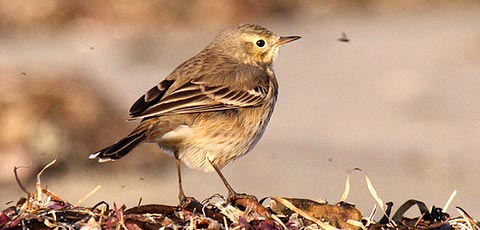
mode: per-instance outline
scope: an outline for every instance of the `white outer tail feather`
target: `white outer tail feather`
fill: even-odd
[[[90,159],[94,159],[98,157],[98,155],[102,152],[100,151],[89,155],[88,159],[89,158]]]
[[[102,152],[100,151],[89,155],[89,157],[87,158],[92,159],[96,159],[99,155]],[[108,162],[110,161],[114,161],[113,159],[109,158],[99,158],[98,161],[100,163]]]
[[[111,161],[115,161],[113,159],[109,158],[99,158],[98,161],[100,163],[108,162]]]

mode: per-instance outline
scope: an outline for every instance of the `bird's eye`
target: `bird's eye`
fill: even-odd
[[[256,41],[256,45],[259,47],[264,47],[266,43],[263,39],[258,40]]]

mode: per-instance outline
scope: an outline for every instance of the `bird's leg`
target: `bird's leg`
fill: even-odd
[[[207,157],[207,159],[212,167],[214,168],[216,172],[220,177],[221,179],[228,191],[228,198],[235,197],[237,195],[238,195],[233,189],[228,182],[224,176],[219,168]]]
[[[187,198],[183,190],[181,175],[181,164],[180,160],[177,155],[176,153],[175,156],[176,164],[178,179],[179,192],[178,199],[179,197],[179,202],[180,206],[186,202],[187,200]]]
[[[203,208],[203,205],[193,197],[187,197],[184,192],[183,189],[181,175],[181,163],[179,158],[177,154],[175,154],[176,165],[177,169],[178,180],[179,192],[178,199],[179,197],[179,204],[177,207],[181,209],[195,210],[199,210]]]
[[[214,162],[207,157],[207,159],[210,164],[215,170],[220,177],[226,188],[227,188],[228,192],[227,200],[234,204],[238,203],[236,201],[240,199],[247,199],[257,201],[257,198],[254,196],[246,194],[240,194],[236,192],[235,192],[226,179],[219,168],[216,166]]]

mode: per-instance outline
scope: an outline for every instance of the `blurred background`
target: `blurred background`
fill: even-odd
[[[480,1],[451,1],[415,0],[397,1],[363,0],[359,1],[315,0],[220,1],[162,0],[141,1],[117,0],[95,1],[52,0],[36,1],[0,1],[0,157],[0,202],[17,201],[22,192],[14,181],[13,166],[31,166],[18,172],[29,190],[34,190],[34,178],[39,169],[56,157],[58,163],[45,172],[42,182],[53,192],[74,203],[99,184],[103,188],[83,204],[92,205],[102,200],[134,206],[141,197],[144,203],[177,204],[177,183],[174,160],[163,154],[152,144],[145,144],[120,161],[102,164],[86,159],[89,154],[114,142],[128,133],[138,122],[126,122],[130,105],[147,90],[166,76],[179,64],[201,50],[223,29],[242,23],[258,23],[282,35],[302,35],[302,39],[282,48],[275,66],[280,85],[278,104],[265,135],[253,151],[225,168],[224,173],[237,191],[261,196],[300,197],[314,199],[323,198],[333,203],[340,199],[348,172],[356,167],[362,168],[371,178],[381,198],[395,203],[394,209],[409,198],[420,199],[429,205],[443,206],[454,189],[459,192],[452,205],[462,207],[475,217],[480,216],[480,157]],[[183,168],[186,193],[201,200],[216,193],[227,194],[217,175]],[[368,192],[362,175],[354,173],[349,201],[355,204],[367,216],[375,203]],[[350,42],[338,41],[344,31]],[[451,207],[449,212],[458,215]]]

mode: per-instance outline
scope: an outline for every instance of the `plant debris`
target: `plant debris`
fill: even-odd
[[[453,217],[445,211],[456,193],[455,191],[443,209],[434,206],[429,210],[424,202],[416,200],[409,200],[403,204],[391,215],[393,203],[387,202],[383,217],[378,221],[372,220],[376,207],[369,217],[362,216],[361,212],[353,205],[344,202],[348,195],[349,183],[347,178],[346,189],[340,202],[332,204],[299,198],[267,197],[259,201],[248,197],[237,200],[231,203],[221,196],[215,195],[201,203],[193,198],[181,207],[157,204],[140,205],[128,209],[124,206],[118,207],[115,202],[112,206],[102,201],[91,207],[83,207],[79,205],[97,191],[98,186],[74,205],[58,196],[42,186],[40,179],[41,173],[56,162],[52,161],[37,174],[36,192],[27,192],[16,176],[20,186],[27,194],[26,198],[20,198],[16,204],[5,209],[0,214],[0,230],[19,229],[79,229],[83,230],[100,229],[130,230],[153,229],[265,229],[273,230],[288,229],[390,229],[457,229],[480,230],[480,224],[461,208],[456,206],[459,216]],[[408,218],[403,215],[415,205],[419,209],[421,216],[414,218]],[[366,177],[367,184],[373,195],[374,190],[370,180]],[[382,200],[377,197],[377,202]]]

